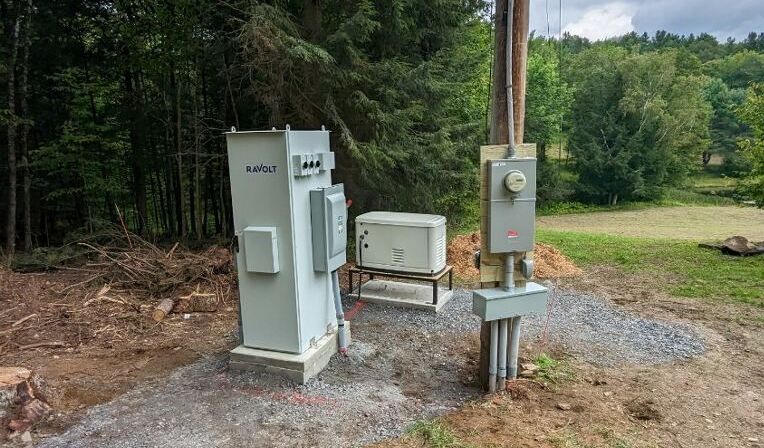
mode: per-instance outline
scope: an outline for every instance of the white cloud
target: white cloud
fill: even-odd
[[[588,38],[592,40],[599,40],[622,35],[634,30],[634,25],[632,20],[636,11],[633,5],[621,2],[614,2],[594,7],[587,10],[575,21],[566,25],[564,31],[576,35]]]
[[[659,29],[682,35],[706,33],[714,34],[723,43],[729,36],[739,40],[745,38],[749,32],[764,32],[764,0],[733,0],[720,3],[707,0],[530,0],[531,4],[530,18],[532,30],[538,34],[558,36],[560,18],[564,30],[591,38],[598,39],[624,34],[633,30],[640,34],[646,31],[651,37]]]

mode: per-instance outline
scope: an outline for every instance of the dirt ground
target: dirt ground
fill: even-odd
[[[538,225],[542,228],[558,230],[608,234],[639,237],[683,239],[700,241],[721,240],[734,235],[744,236],[753,241],[764,240],[764,210],[751,207],[717,206],[686,206],[682,207],[658,207],[641,210],[590,213],[537,217]]]
[[[657,293],[648,279],[600,266],[574,278],[558,280],[563,287],[599,295],[640,315],[691,324],[702,331],[709,351],[689,361],[658,365],[638,365],[598,368],[572,357],[559,348],[532,344],[524,346],[523,355],[529,358],[543,350],[568,361],[576,378],[555,384],[524,380],[512,384],[510,393],[473,401],[441,418],[463,443],[479,446],[603,447],[764,447],[764,311],[750,306],[713,304],[673,298]],[[90,302],[95,289],[71,287],[88,278],[76,270],[36,274],[21,274],[0,270],[0,365],[30,367],[43,378],[54,413],[33,428],[34,437],[58,434],[80,422],[88,411],[146,383],[161,384],[175,369],[207,356],[221,356],[235,344],[236,312],[235,291],[229,291],[222,307],[214,313],[173,314],[157,325],[145,319],[150,304]],[[470,360],[464,369],[475,368],[474,335],[448,348],[453,359]],[[379,442],[379,446],[422,446],[422,436],[406,436]],[[438,394],[438,382],[418,385],[419,390],[403,387],[405,397]],[[462,368],[459,375],[464,381],[472,375]],[[15,439],[6,443],[13,446],[21,443]],[[6,436],[4,421],[0,436]],[[375,323],[365,324],[371,332]],[[412,372],[402,372],[407,379]]]
[[[172,314],[160,323],[153,322],[147,316],[153,306],[153,300],[142,303],[134,298],[126,304],[107,301],[91,301],[99,287],[71,287],[90,277],[76,270],[41,273],[15,273],[0,268],[0,366],[24,366],[37,373],[46,385],[44,392],[54,411],[53,417],[38,424],[35,430],[45,433],[54,433],[66,428],[78,420],[86,408],[111,400],[142,382],[163,376],[177,367],[191,362],[206,354],[218,352],[233,345],[237,319],[236,305],[229,296],[216,313],[192,313],[187,320],[182,315]],[[7,437],[7,425],[0,425],[0,441]],[[119,297],[113,291],[110,296]]]
[[[704,355],[689,361],[653,366],[628,366],[613,368],[599,368],[571,359],[569,363],[575,373],[575,379],[551,385],[521,380],[511,385],[508,393],[477,401],[443,417],[442,421],[465,446],[550,447],[564,448],[695,447],[764,447],[764,340],[763,311],[749,306],[709,304],[669,297],[655,292],[647,278],[625,274],[608,267],[590,269],[585,276],[561,281],[564,287],[599,294],[628,309],[646,316],[692,323],[703,330],[708,350]],[[380,447],[422,447],[425,436],[409,435],[396,440],[379,443]]]

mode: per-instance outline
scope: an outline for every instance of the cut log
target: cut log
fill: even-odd
[[[173,311],[177,313],[208,312],[216,312],[218,309],[218,302],[219,302],[217,294],[194,292],[187,296],[180,297],[175,306]]]
[[[8,422],[8,428],[19,433],[28,430],[32,425],[50,412],[51,408],[44,396],[39,391],[39,379],[28,369],[20,367],[0,367],[0,417],[5,418],[13,411],[18,409],[18,414]]]
[[[31,381],[25,381],[17,386],[17,402],[20,406],[19,414],[17,418],[10,421],[8,425],[9,429],[18,432],[23,432],[29,429],[35,423],[50,412],[52,408],[48,403],[36,394]]]
[[[31,379],[32,373],[29,369],[18,367],[0,367],[0,418],[5,417],[15,402],[17,395],[17,389],[19,385]]]
[[[176,300],[172,298],[166,298],[161,301],[156,307],[152,314],[152,317],[155,322],[159,322],[165,318],[172,310],[175,305]]]

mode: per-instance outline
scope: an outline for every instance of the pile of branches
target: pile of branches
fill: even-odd
[[[108,245],[99,245],[88,242],[79,243],[95,256],[83,267],[94,275],[81,283],[101,282],[108,285],[113,289],[130,291],[131,295],[149,299],[163,298],[177,296],[193,290],[214,293],[220,300],[227,295],[233,282],[231,257],[228,250],[220,247],[214,247],[202,252],[194,252],[184,248],[177,243],[169,249],[163,249],[134,234],[123,232],[121,237],[112,239]]]

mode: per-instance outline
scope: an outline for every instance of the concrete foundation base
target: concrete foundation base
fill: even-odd
[[[229,367],[233,370],[244,370],[268,373],[286,377],[299,384],[303,384],[323,370],[329,362],[332,356],[338,352],[338,337],[336,329],[317,340],[316,344],[301,354],[294,354],[251,348],[241,345],[230,351]],[[346,321],[345,326],[348,336],[348,343],[350,343],[350,324]]]
[[[438,288],[438,297],[437,304],[433,304],[433,287],[430,285],[425,285],[382,280],[371,280],[363,284],[360,295],[362,300],[366,302],[387,304],[437,312],[453,297],[453,291],[442,288]],[[349,295],[352,297],[358,297],[358,293]]]

